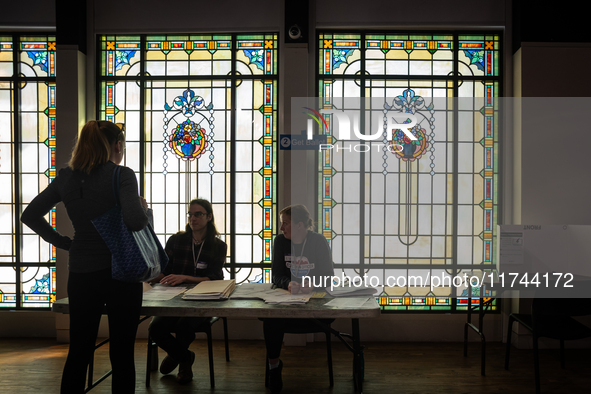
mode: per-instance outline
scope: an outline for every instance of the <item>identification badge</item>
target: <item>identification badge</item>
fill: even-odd
[[[196,265],[196,269],[206,269],[208,265],[207,263],[202,262],[198,262]]]

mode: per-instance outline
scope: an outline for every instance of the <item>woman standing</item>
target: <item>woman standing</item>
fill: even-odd
[[[112,369],[112,393],[133,393],[135,388],[134,344],[142,299],[142,284],[121,282],[111,278],[111,254],[107,246],[90,221],[114,207],[116,203],[113,191],[113,172],[122,161],[125,149],[124,129],[109,121],[90,121],[82,129],[75,146],[68,167],[60,170],[58,176],[30,203],[21,216],[22,221],[46,241],[58,247],[69,251],[69,275],[67,288],[69,300],[70,324],[70,348],[62,376],[61,393],[84,393],[86,373],[93,354],[101,316],[105,307],[108,315],[110,342],[109,350]],[[148,222],[146,201],[138,195],[138,186],[134,171],[122,166],[120,173],[120,203],[124,222],[130,230],[137,231],[143,229]],[[73,240],[56,232],[45,219],[45,215],[59,202],[63,202],[74,228]]]
[[[163,273],[151,282],[173,286],[185,283],[198,283],[205,281],[223,279],[223,267],[226,259],[227,245],[219,237],[219,233],[216,228],[212,207],[210,202],[204,199],[194,199],[189,203],[188,222],[185,230],[171,236],[166,243],[165,250],[169,258],[169,262]],[[160,372],[164,374],[170,373],[179,365],[179,371],[176,378],[180,384],[188,383],[193,377],[192,367],[195,357],[195,353],[188,349],[195,338],[195,333],[202,324],[209,324],[210,317],[173,317],[155,316],[149,327],[150,336],[167,354],[160,365]],[[170,333],[176,333],[176,337]]]

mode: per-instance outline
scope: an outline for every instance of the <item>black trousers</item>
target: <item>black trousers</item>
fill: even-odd
[[[209,324],[211,318],[207,317],[177,317],[157,316],[152,319],[149,328],[149,335],[156,344],[164,350],[177,362],[184,362],[189,361],[190,355],[188,348],[195,338],[195,332],[199,331],[200,327],[205,324]],[[176,332],[176,337],[171,334]]]
[[[111,278],[111,270],[107,269],[96,272],[86,273],[69,272],[68,287],[70,326],[70,344],[69,351],[62,377],[61,388],[61,393],[75,394],[84,393],[88,366],[93,356],[100,321],[105,305],[108,314],[109,334],[110,339],[109,354],[113,372],[112,377],[112,393],[133,393],[135,389],[134,347],[142,300],[142,284],[121,282]]]
[[[272,359],[279,358],[285,332],[286,333],[303,333],[324,332],[323,328],[317,322],[317,321],[327,325],[333,322],[335,319],[304,319],[282,318],[263,318],[263,326],[264,336],[267,353],[267,358]]]

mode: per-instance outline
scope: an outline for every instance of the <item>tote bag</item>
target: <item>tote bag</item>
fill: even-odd
[[[141,231],[130,231],[124,222],[119,201],[119,178],[121,166],[117,166],[113,174],[113,189],[116,201],[115,207],[96,218],[92,219],[93,224],[107,245],[112,255],[112,278],[123,282],[143,282],[156,278],[164,269],[168,262],[168,257],[149,223]]]

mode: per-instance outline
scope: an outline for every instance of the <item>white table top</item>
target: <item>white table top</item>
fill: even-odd
[[[290,318],[368,318],[380,316],[380,309],[374,297],[363,297],[368,300],[360,307],[344,308],[325,306],[332,298],[312,298],[308,303],[295,305],[266,304],[261,300],[233,300],[203,301],[183,300],[180,294],[170,300],[158,301],[143,301],[141,315],[159,316],[232,317]],[[69,300],[65,298],[55,301],[51,310],[58,313],[69,313]]]

